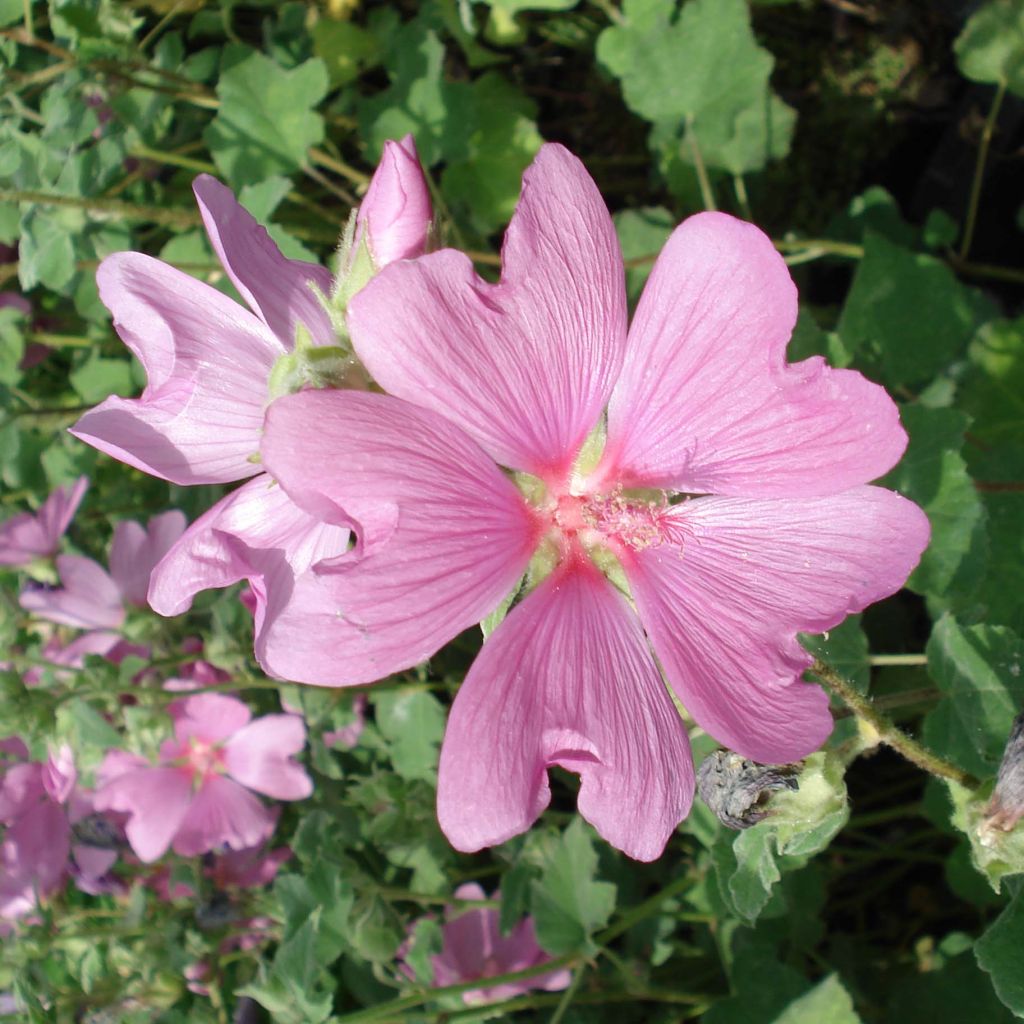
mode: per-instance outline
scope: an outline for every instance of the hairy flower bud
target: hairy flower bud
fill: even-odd
[[[999,768],[995,789],[989,802],[985,809],[986,819],[983,827],[986,832],[995,829],[1005,832],[1011,831],[1024,814],[1024,711],[1014,720]]]
[[[357,214],[355,244],[357,248],[365,235],[376,268],[380,269],[397,260],[423,255],[432,218],[432,208],[428,186],[420,162],[413,137],[410,133],[400,141],[385,142],[382,157]]]
[[[749,828],[765,818],[770,812],[764,805],[771,793],[780,789],[798,790],[797,775],[799,765],[768,766],[758,764],[730,751],[717,750],[703,760],[697,774],[698,792],[709,808],[726,827],[737,830]]]

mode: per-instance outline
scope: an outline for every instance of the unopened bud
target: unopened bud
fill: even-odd
[[[385,142],[382,156],[357,215],[355,246],[365,236],[376,268],[380,269],[397,260],[417,257],[424,253],[433,214],[428,186],[420,162],[413,137],[410,133],[399,141]]]
[[[997,775],[996,785],[985,811],[986,817],[981,829],[1009,832],[1024,815],[1024,711],[1013,722]]]
[[[697,773],[697,786],[699,794],[709,808],[726,827],[737,830],[746,829],[756,824],[771,813],[766,804],[772,793],[779,790],[797,790],[799,785],[796,777],[800,769],[799,765],[770,766],[758,764],[730,751],[719,749],[704,759]]]

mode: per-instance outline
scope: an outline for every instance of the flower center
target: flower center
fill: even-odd
[[[188,742],[188,746],[184,752],[184,762],[186,767],[192,775],[194,780],[204,780],[214,775],[224,771],[224,751],[218,744],[191,737]]]
[[[668,501],[659,491],[653,498],[626,496],[619,490],[609,494],[594,494],[578,495],[563,493],[538,510],[542,516],[546,516],[562,541],[563,548],[578,541],[587,549],[601,545],[618,554],[624,548],[637,551],[659,545],[669,539],[673,532],[667,519]]]

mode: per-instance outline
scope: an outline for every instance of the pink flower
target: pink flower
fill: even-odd
[[[260,468],[257,455],[271,371],[280,358],[294,351],[300,336],[321,348],[339,344],[330,315],[317,297],[331,294],[332,278],[326,268],[284,258],[266,232],[217,180],[202,174],[193,186],[210,240],[226,272],[252,311],[245,310],[215,289],[152,258],[134,252],[107,257],[97,275],[101,298],[112,312],[119,334],[146,369],[149,383],[139,399],[110,398],[80,419],[71,432],[100,450],[149,473],[181,484],[222,483],[254,477],[194,522],[153,574],[148,599],[159,614],[176,615],[188,609],[196,592],[248,579],[255,595],[257,633],[267,612],[288,598],[292,578],[315,562],[344,553],[350,533],[298,509]],[[378,265],[422,250],[430,217],[429,198],[411,138],[389,145],[360,213],[359,225],[368,235]]]
[[[656,858],[692,801],[694,777],[686,733],[656,664],[698,726],[745,757],[764,762],[793,761],[818,748],[833,727],[825,692],[799,678],[810,662],[796,633],[822,631],[902,586],[928,540],[928,521],[916,506],[884,489],[864,485],[895,464],[907,443],[893,401],[855,371],[829,369],[819,357],[788,366],[783,356],[797,313],[796,291],[782,260],[759,229],[722,214],[700,214],[678,226],[656,262],[628,334],[622,257],[608,212],[583,165],[559,145],[547,145],[525,174],[522,198],[504,241],[502,280],[487,285],[462,253],[447,250],[387,267],[349,305],[354,349],[379,385],[391,393],[309,392],[283,397],[269,409],[262,449],[264,464],[299,506],[354,530],[354,550],[297,578],[289,603],[263,635],[257,653],[270,673],[326,685],[363,684],[415,665],[493,610],[533,562],[532,589],[487,640],[454,701],[441,753],[438,800],[439,823],[457,850],[475,851],[528,829],[551,799],[546,770],[555,764],[580,774],[579,812],[611,843],[639,860]],[[497,466],[518,471],[519,489]]]
[[[412,135],[408,134],[401,141],[386,141],[380,163],[357,213],[357,227],[353,251],[357,249],[365,234],[375,266],[382,268],[395,261],[423,255],[433,215],[430,195]]]
[[[115,529],[109,559],[110,573],[92,559],[74,555],[59,555],[56,562],[63,587],[55,589],[30,585],[19,595],[22,607],[49,621],[82,629],[117,630],[125,620],[125,604],[145,606],[149,579],[154,567],[184,532],[187,520],[181,511],[172,510],[150,518],[147,529],[133,521],[120,521]]]
[[[310,795],[313,786],[306,772],[291,758],[305,746],[305,724],[295,715],[268,715],[252,721],[249,709],[238,699],[218,694],[201,694],[176,701],[172,708],[175,737],[161,745],[159,765],[153,767],[143,758],[120,751],[109,752],[101,770],[102,784],[93,801],[97,810],[121,811],[129,815],[125,830],[130,845],[142,862],[150,862],[160,858],[170,845],[180,855],[191,856],[226,847],[238,850],[262,844],[273,829],[276,815],[256,798],[252,791],[280,800],[300,800]]]
[[[473,908],[449,918],[442,931],[442,953],[431,956],[435,986],[447,986],[519,971],[543,964],[551,959],[537,944],[532,917],[523,918],[506,937],[500,933],[500,912],[491,908]],[[462,998],[467,1004],[481,1004],[508,999],[534,989],[558,991],[566,988],[571,981],[571,971],[559,968],[547,974],[537,975],[523,980],[482,987],[464,992]],[[487,896],[477,883],[466,883],[455,891],[456,898],[466,900],[483,900]]]
[[[11,919],[25,916],[37,907],[37,898],[46,898],[61,887],[65,878],[70,850],[70,825],[63,805],[72,793],[77,778],[70,749],[64,746],[44,763],[27,761],[28,752],[23,743],[12,737],[3,741],[0,747],[15,763],[9,761],[0,783],[0,824],[6,826],[0,848],[0,917]]]
[[[0,566],[25,566],[38,558],[50,557],[56,552],[60,539],[66,531],[88,487],[88,478],[82,476],[72,486],[59,487],[53,491],[36,514],[20,513],[0,524]]]
[[[335,747],[347,750],[356,746],[365,729],[366,717],[367,698],[364,693],[355,694],[352,704],[352,711],[355,719],[350,723],[336,730],[324,732],[322,738],[325,745],[329,747]]]

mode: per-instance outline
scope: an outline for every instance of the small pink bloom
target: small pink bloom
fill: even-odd
[[[830,369],[819,357],[788,365],[784,354],[797,314],[796,291],[783,260],[758,228],[717,212],[693,216],[676,228],[655,265],[629,329],[621,252],[607,209],[583,165],[559,145],[546,145],[524,176],[523,194],[504,240],[500,282],[484,283],[465,255],[448,249],[386,267],[349,303],[348,320],[356,353],[386,394],[312,391],[280,398],[268,411],[261,452],[267,469],[301,508],[352,528],[356,547],[296,578],[290,598],[258,640],[257,656],[272,675],[326,685],[359,685],[414,666],[492,610],[518,583],[538,550],[554,568],[489,637],[454,701],[440,757],[437,813],[454,847],[469,852],[504,841],[528,828],[550,801],[547,768],[557,765],[580,774],[579,810],[609,842],[641,861],[656,858],[692,802],[694,775],[687,735],[657,666],[695,721],[716,739],[755,761],[786,763],[816,750],[833,727],[825,692],[800,680],[811,659],[796,640],[799,631],[820,632],[901,587],[928,541],[929,523],[919,508],[892,492],[866,484],[895,465],[907,441],[886,391],[852,371]],[[584,442],[608,423],[600,458],[580,460]],[[498,466],[535,478],[521,493]]]
[[[356,746],[365,728],[366,722],[365,714],[367,705],[367,696],[361,693],[356,695],[352,703],[352,710],[355,717],[352,722],[336,730],[324,732],[322,739],[325,745],[348,750]]]
[[[305,724],[295,715],[268,715],[253,721],[245,703],[221,694],[198,694],[172,704],[175,736],[161,746],[159,764],[153,767],[142,758],[111,751],[101,769],[101,786],[94,799],[95,808],[127,813],[126,835],[134,851],[146,863],[157,859],[171,846],[180,855],[191,856],[225,847],[238,850],[262,844],[273,829],[276,815],[253,795],[253,791],[281,800],[305,799],[313,789],[308,775],[292,758],[305,744]]]
[[[82,476],[73,485],[57,488],[47,499],[36,514],[20,513],[0,524],[0,565],[23,566],[38,558],[50,557],[56,552],[61,538],[66,531],[88,487],[88,478]]]
[[[537,944],[532,918],[523,918],[506,937],[502,935],[499,926],[500,912],[491,908],[473,908],[450,916],[442,931],[442,952],[431,957],[435,986],[455,985],[519,971],[543,964],[552,958]],[[571,972],[564,968],[518,981],[489,986],[485,984],[463,993],[462,999],[469,1004],[489,1003],[511,998],[533,989],[558,991],[566,988],[571,980]],[[467,883],[456,889],[455,897],[466,900],[482,900],[487,897],[481,887],[474,883]]]
[[[410,133],[399,141],[389,141],[385,143],[381,160],[358,211],[354,251],[365,235],[375,264],[379,269],[397,260],[423,255],[433,215],[429,190],[420,162],[413,137]]]

